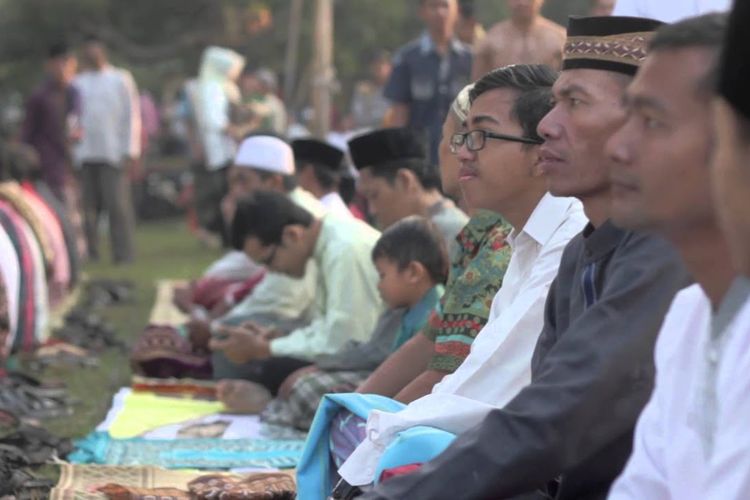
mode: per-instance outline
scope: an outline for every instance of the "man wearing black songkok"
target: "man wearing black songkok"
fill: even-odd
[[[678,256],[664,240],[619,229],[611,223],[609,174],[604,148],[607,139],[624,122],[626,115],[621,105],[622,94],[646,54],[647,40],[660,23],[645,18],[571,18],[564,53],[563,70],[553,89],[555,108],[540,122],[539,133],[546,140],[539,153],[552,195],[578,196],[591,223],[567,247],[547,300],[544,325],[532,361],[532,382],[503,408],[492,411],[480,425],[457,437],[447,450],[417,472],[381,483],[366,499],[442,499],[527,498],[567,500],[604,499],[613,480],[619,475],[631,451],[634,425],[651,392],[654,378],[653,347],[663,317],[676,291],[690,282]],[[349,481],[345,463],[339,473]]]

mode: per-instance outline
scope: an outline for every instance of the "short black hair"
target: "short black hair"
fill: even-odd
[[[69,45],[63,41],[59,41],[52,44],[48,47],[47,54],[48,59],[66,58],[72,55],[72,52]]]
[[[250,237],[255,237],[265,245],[280,244],[284,228],[290,225],[301,225],[307,227],[311,225],[314,219],[312,214],[292,201],[288,196],[280,193],[268,191],[260,191],[242,198],[238,201],[230,232],[232,246],[239,251],[244,248],[245,240]]]
[[[304,161],[298,167],[304,168],[308,167],[312,168],[314,177],[323,189],[330,191],[333,190],[338,190],[341,180],[342,175],[340,170],[336,170],[327,165],[324,165],[318,162]]]
[[[428,190],[435,189],[441,190],[441,181],[440,174],[437,168],[431,164],[425,159],[407,158],[405,159],[378,164],[376,168],[369,169],[373,177],[379,177],[385,179],[389,184],[394,185],[399,170],[404,169],[408,170],[414,173],[417,179],[424,189]]]
[[[424,266],[435,283],[445,283],[448,275],[449,261],[448,254],[443,237],[432,222],[422,217],[416,216],[410,216],[397,222],[384,231],[372,251],[372,261],[382,258],[389,259],[397,264],[400,270],[404,269],[412,262],[419,262]]]
[[[649,45],[649,52],[664,50],[674,50],[688,48],[704,48],[715,51],[715,60],[707,69],[707,74],[700,86],[700,90],[713,91],[717,85],[719,72],[718,61],[725,37],[728,24],[728,15],[723,13],[711,13],[685,19],[673,24],[666,24],[657,30]]]
[[[543,139],[537,134],[537,127],[540,121],[552,108],[552,96],[551,89],[558,75],[556,71],[543,64],[523,64],[502,67],[491,71],[480,78],[474,85],[469,95],[469,99],[472,104],[481,94],[496,89],[510,89],[518,92],[518,96],[515,101],[511,110],[511,115],[522,127],[524,136],[542,141]]]

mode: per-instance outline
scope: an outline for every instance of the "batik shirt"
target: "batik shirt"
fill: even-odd
[[[491,212],[481,211],[474,215],[458,236],[459,252],[453,260],[445,293],[439,305],[431,316],[423,333],[435,343],[435,349],[433,357],[429,364],[428,369],[451,373],[457,369],[469,353],[472,342],[487,321],[493,298],[502,285],[502,281],[510,259],[511,251],[505,240],[511,228],[499,215]]]

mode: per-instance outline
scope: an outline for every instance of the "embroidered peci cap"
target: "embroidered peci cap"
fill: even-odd
[[[293,175],[295,172],[295,166],[292,148],[283,140],[277,137],[268,135],[257,135],[246,138],[241,144],[234,159],[234,166],[243,167],[266,171],[283,175]]]
[[[579,69],[598,69],[634,75],[647,54],[648,43],[653,34],[663,23],[659,21],[645,18],[610,16],[606,17],[570,17],[567,32],[563,55],[562,70]]]
[[[291,145],[296,163],[300,165],[304,163],[314,163],[329,168],[333,171],[338,171],[342,170],[342,163],[345,153],[341,150],[323,141],[310,138],[308,139],[298,139],[293,141]]]
[[[427,162],[427,143],[425,135],[409,128],[387,128],[378,130],[355,137],[348,142],[351,159],[357,170],[368,167],[376,168],[380,165],[385,165],[404,160],[419,160]]]
[[[740,114],[750,120],[750,95],[747,91],[747,83],[750,79],[750,32],[746,31],[750,22],[750,3],[746,0],[735,0],[729,19],[727,32],[720,70],[718,93]]]

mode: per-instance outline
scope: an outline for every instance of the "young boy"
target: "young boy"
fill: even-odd
[[[350,342],[334,354],[317,357],[314,365],[301,369],[287,377],[280,389],[278,397],[270,403],[263,413],[263,419],[268,422],[308,430],[322,395],[331,392],[346,392],[354,390],[389,355],[424,327],[429,314],[436,306],[441,296],[448,269],[448,258],[442,236],[428,220],[416,216],[403,219],[385,231],[372,250],[372,258],[379,275],[378,290],[388,308],[380,317],[370,340],[366,343]],[[259,411],[258,405],[242,397],[241,381],[227,381],[220,384],[220,398],[232,411],[249,412]]]

